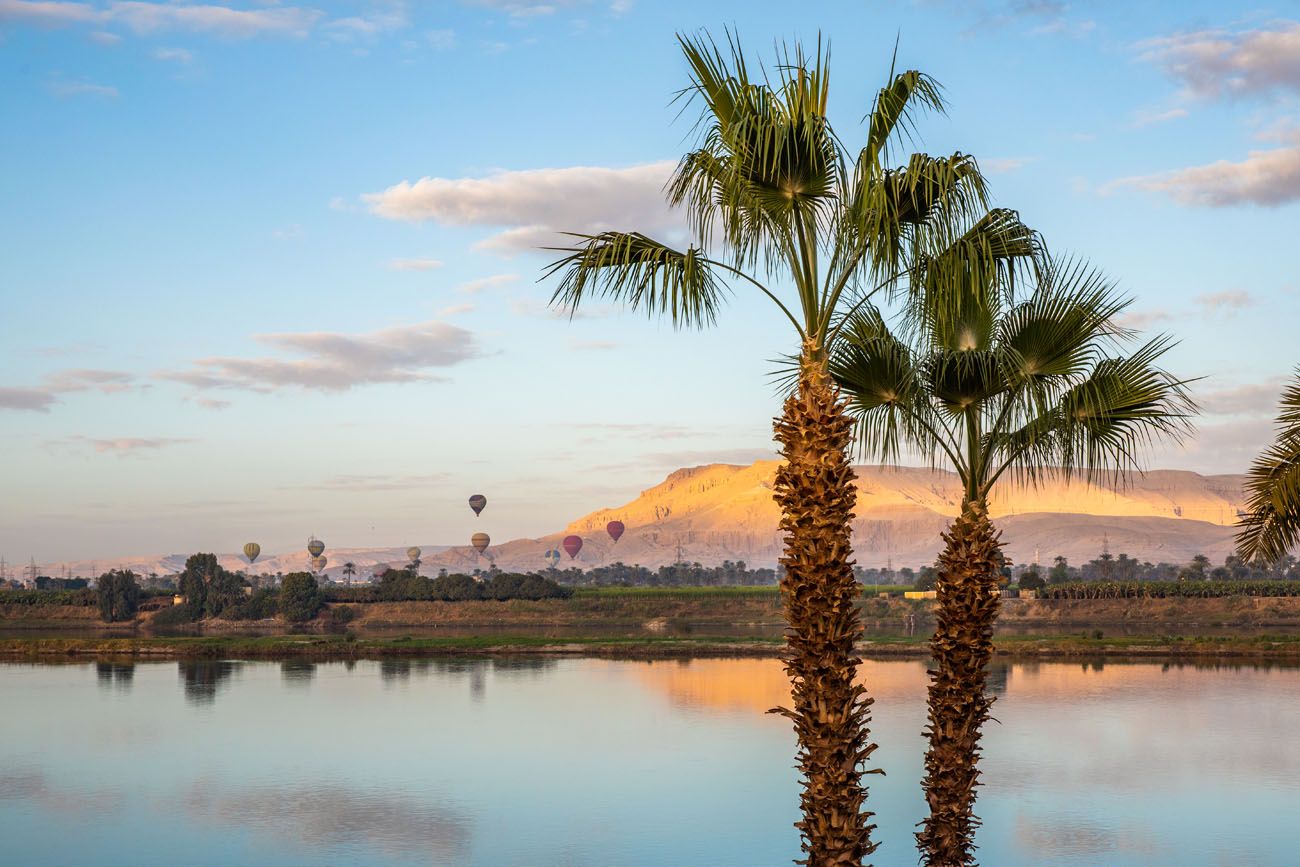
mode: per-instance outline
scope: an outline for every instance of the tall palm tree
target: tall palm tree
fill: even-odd
[[[928,745],[923,785],[930,811],[916,837],[926,864],[948,866],[974,864],[974,807],[980,732],[993,699],[984,690],[998,605],[997,584],[1003,557],[999,535],[988,518],[988,499],[996,484],[1005,480],[1032,484],[1048,476],[1121,476],[1138,469],[1143,447],[1155,438],[1183,436],[1194,408],[1184,384],[1156,366],[1171,342],[1160,336],[1126,351],[1135,336],[1115,320],[1127,303],[1101,275],[1079,264],[1050,261],[1038,237],[1010,211],[995,209],[954,239],[936,261],[921,261],[891,317],[872,305],[854,312],[833,349],[830,368],[856,420],[861,448],[869,456],[889,461],[908,447],[955,471],[964,487],[960,514],[948,528],[938,562],[936,630],[930,645],[934,660],[929,690]],[[970,259],[973,242],[980,252]]]
[[[828,55],[820,44],[811,56],[798,46],[783,51],[776,67],[752,69],[731,35],[725,51],[706,36],[678,38],[691,74],[683,98],[701,105],[698,146],[682,158],[666,190],[669,202],[684,209],[692,240],[681,250],[637,232],[611,231],[579,236],[547,273],[561,276],[552,302],[571,309],[593,297],[611,298],[686,328],[710,325],[730,287],[756,292],[774,303],[797,337],[798,380],[773,427],[785,461],[774,482],[784,538],[782,593],[788,645],[784,663],[792,684],[792,707],[775,709],[792,720],[799,742],[797,760],[803,775],[801,837],[807,865],[859,865],[875,848],[861,773],[873,750],[867,730],[871,700],[856,679],[855,642],[861,632],[850,535],[856,492],[848,455],[853,426],[828,372],[828,347],[851,309],[902,278],[954,221],[986,209],[984,186],[974,159],[959,153],[944,158],[914,154],[901,167],[888,165],[890,150],[911,132],[917,112],[944,108],[938,84],[918,71],[892,72],[870,107],[863,146],[851,152],[836,135],[826,115],[829,88]]]
[[[1239,521],[1240,530],[1237,535],[1238,553],[1243,560],[1260,564],[1272,564],[1284,561],[1290,550],[1300,543],[1300,370],[1283,392],[1276,422],[1277,432],[1274,443],[1253,461],[1245,482],[1247,512]]]

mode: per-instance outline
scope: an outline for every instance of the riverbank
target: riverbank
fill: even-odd
[[[182,637],[45,638],[13,638],[0,640],[0,659],[38,661],[126,658],[145,660],[192,659],[303,659],[330,660],[481,655],[538,655],[641,659],[723,657],[779,657],[784,645],[778,639],[715,637],[653,637],[557,639],[539,635],[364,638],[348,635],[288,635],[253,637],[188,636]],[[1235,662],[1258,660],[1300,663],[1300,636],[1270,635],[1246,637],[1106,636],[1061,634],[1005,637],[997,641],[997,655],[1009,659],[1122,657]],[[862,641],[858,649],[865,658],[925,657],[929,654],[924,635]]]

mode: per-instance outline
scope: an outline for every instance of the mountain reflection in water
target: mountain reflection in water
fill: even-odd
[[[788,685],[778,660],[712,659],[636,662],[525,656],[260,663],[209,661],[0,666],[0,832],[6,865],[301,865],[525,867],[556,865],[752,865],[786,863],[797,855],[798,786],[791,764],[794,742],[786,720],[764,712],[788,700]],[[997,663],[990,680],[998,697],[985,745],[979,857],[984,865],[1285,865],[1294,863],[1294,805],[1300,797],[1300,751],[1292,746],[1300,705],[1300,670],[1283,666],[1084,662]],[[873,765],[888,772],[870,780],[881,867],[916,864],[912,831],[924,811],[919,789],[927,666],[923,660],[868,660],[860,672],[872,695]]]

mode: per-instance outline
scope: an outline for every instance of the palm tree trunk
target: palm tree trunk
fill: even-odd
[[[872,813],[863,810],[867,792],[862,783],[862,766],[876,747],[867,741],[870,699],[855,677],[859,661],[853,647],[862,630],[857,604],[860,590],[852,571],[851,523],[856,496],[853,471],[846,454],[853,426],[822,362],[807,347],[802,358],[797,392],[787,399],[773,429],[786,461],[775,477],[775,497],[782,509],[781,530],[786,534],[781,587],[787,627],[786,671],[791,680],[793,707],[773,709],[793,720],[799,744],[796,760],[803,776],[801,835],[805,859],[797,863],[818,867],[860,864],[876,847],[870,841]]]
[[[1000,536],[989,520],[985,501],[965,502],[962,513],[943,536],[946,546],[938,561],[936,630],[930,644],[935,666],[930,672],[928,737],[930,742],[922,785],[931,811],[916,836],[927,867],[960,867],[974,864],[974,833],[980,822],[973,812],[978,776],[979,738],[993,700],[986,692],[987,667],[993,651],[992,633],[1000,602],[996,592],[1002,559]]]

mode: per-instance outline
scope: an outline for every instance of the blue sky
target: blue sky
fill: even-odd
[[[299,546],[310,532],[337,546],[459,543],[484,523],[498,540],[548,532],[593,509],[626,501],[679,466],[770,454],[771,360],[790,349],[790,336],[773,308],[741,291],[709,332],[686,332],[600,305],[573,322],[547,311],[546,256],[531,248],[562,230],[616,226],[672,236],[679,224],[658,193],[669,166],[691,143],[691,124],[671,101],[686,76],[673,33],[734,26],[751,52],[769,55],[773,39],[831,39],[833,121],[850,142],[899,42],[899,65],[927,70],[945,85],[951,112],[923,121],[918,150],[974,153],[988,172],[998,204],[1019,209],[1057,251],[1085,255],[1135,297],[1132,323],[1180,337],[1168,366],[1191,378],[1207,411],[1197,442],[1153,455],[1153,466],[1240,472],[1266,437],[1278,384],[1293,366],[1300,284],[1294,252],[1300,182],[1300,6],[1232,6],[1222,3],[804,3],[556,2],[336,3],[0,2],[0,339],[5,347],[0,375],[0,555],[20,561],[203,549],[232,550],[254,537],[270,552]],[[479,490],[492,502],[476,523],[464,499]]]

